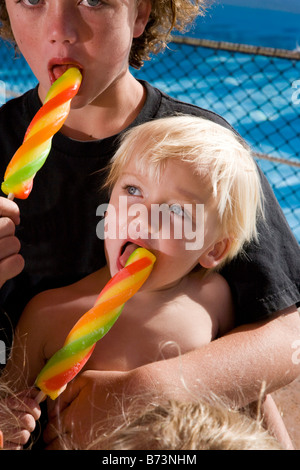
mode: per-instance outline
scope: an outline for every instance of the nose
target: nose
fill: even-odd
[[[130,206],[128,212],[128,236],[132,239],[149,239],[153,235],[154,231],[151,220],[151,212],[150,208],[143,204],[135,204]]]
[[[170,213],[168,204],[160,204],[154,203],[152,204],[135,204],[130,207],[128,213],[128,233],[130,238],[135,239],[170,239],[171,231],[171,224]]]
[[[45,25],[45,29],[49,42],[53,44],[72,44],[76,42],[78,38],[78,34],[79,30],[77,16],[75,8],[71,9],[63,0],[54,0],[53,2],[49,2],[49,6],[47,16],[47,24]]]

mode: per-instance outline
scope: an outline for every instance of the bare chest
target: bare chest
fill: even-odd
[[[110,370],[129,370],[148,363],[177,356],[209,343],[215,335],[215,326],[212,319],[204,309],[189,298],[184,296],[169,304],[159,305],[147,305],[139,306],[137,302],[128,302],[118,320],[105,337],[98,342],[91,358],[86,366],[87,369]]]

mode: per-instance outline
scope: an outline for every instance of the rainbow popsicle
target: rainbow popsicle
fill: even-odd
[[[111,328],[120,315],[125,304],[140,288],[147,279],[151,272],[156,258],[154,255],[144,248],[139,247],[135,250],[128,259],[125,267],[121,270],[111,279],[100,293],[93,308],[82,316],[69,333],[62,348],[54,354],[46,364],[36,379],[36,386],[46,395],[50,396],[53,400],[59,396],[69,383],[83,367],[91,355],[96,344]]]
[[[77,68],[73,67],[67,70],[63,75],[56,80],[50,88],[48,92],[43,105],[36,114],[29,125],[22,144],[16,152],[7,167],[4,177],[4,181],[1,186],[2,191],[9,196],[13,195],[18,198],[22,199],[26,199],[29,195],[32,189],[33,179],[38,170],[43,166],[51,149],[53,135],[62,127],[69,113],[72,98],[76,95],[79,89],[82,79],[80,71]]]

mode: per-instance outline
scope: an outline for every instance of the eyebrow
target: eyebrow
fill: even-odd
[[[204,202],[199,198],[199,195],[191,192],[183,188],[177,186],[176,191],[177,192],[186,198],[191,202],[195,203],[199,202],[198,203]]]
[[[140,179],[140,176],[142,175],[139,175],[133,172],[122,171],[120,174],[120,177],[124,176],[129,177],[127,176],[131,177],[135,177],[139,179]]]
[[[193,193],[189,191],[184,188],[179,187],[175,187],[177,188],[174,188],[174,191],[179,194],[186,198],[189,202],[194,203],[203,203],[203,198],[200,199],[198,194]],[[124,176],[129,177],[127,176],[136,177],[141,183],[142,181],[139,174],[138,175],[133,172],[131,172],[123,171],[121,176]]]

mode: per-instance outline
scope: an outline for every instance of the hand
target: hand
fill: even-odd
[[[44,440],[47,445],[46,450],[87,450],[97,449],[97,438],[101,438],[101,431],[108,429],[111,431],[119,425],[123,425],[126,414],[134,406],[146,404],[151,400],[163,397],[166,399],[186,397],[187,392],[184,384],[181,380],[181,362],[176,359],[157,362],[145,365],[130,371],[123,372],[117,371],[103,371],[89,370],[83,372],[72,381],[56,401],[53,407],[49,412],[49,421],[44,433]]]
[[[5,282],[19,274],[24,269],[24,259],[19,253],[20,247],[20,243],[15,234],[15,226],[20,223],[20,216],[19,209],[16,203],[3,197],[0,197],[0,289]]]
[[[121,417],[121,410],[120,403],[123,408],[125,392],[129,396],[133,395],[129,390],[131,387],[131,372],[85,371],[76,378],[67,388],[56,401],[53,409],[49,411],[49,421],[43,437],[47,445],[46,449],[49,450],[91,449],[96,438],[97,432],[100,428],[100,423],[108,420],[112,426],[112,417]]]
[[[3,448],[6,450],[20,450],[26,444],[29,439],[31,434],[35,428],[36,422],[39,418],[41,414],[40,408],[35,399],[37,392],[34,388],[29,390],[26,390],[16,395],[5,398],[0,401],[0,426],[3,437]]]

